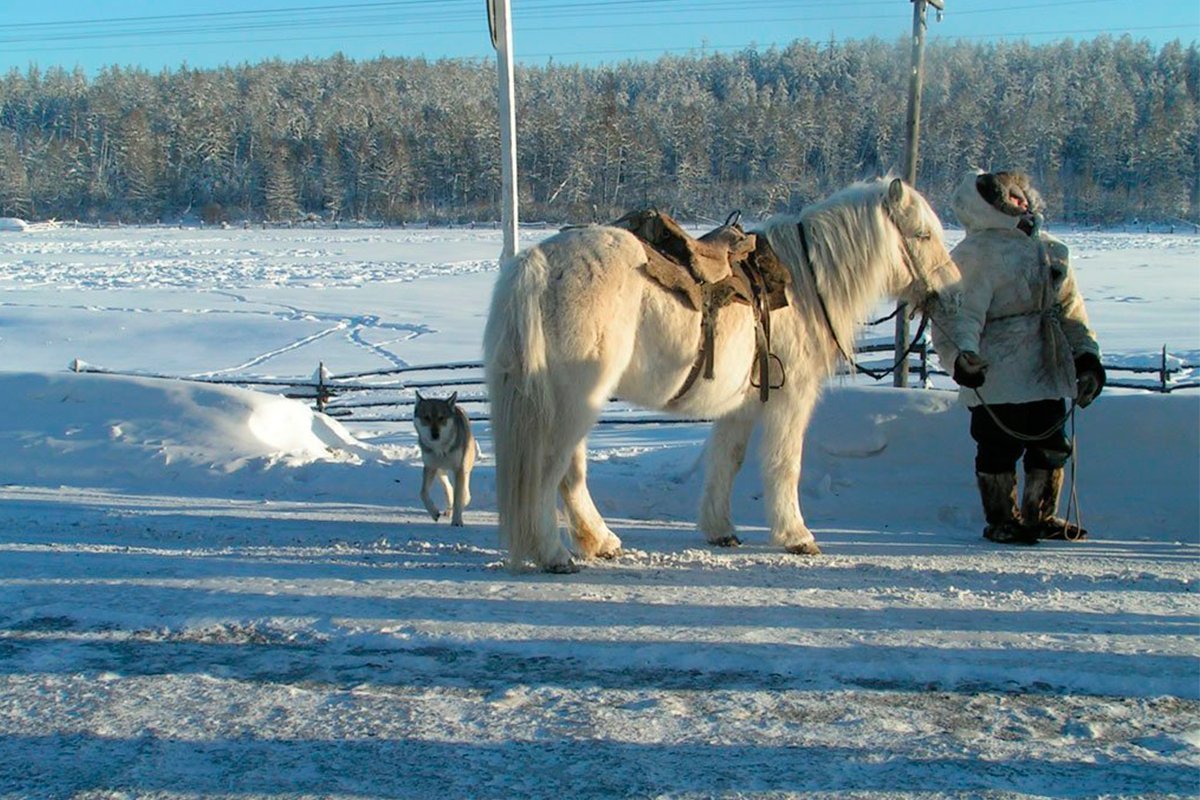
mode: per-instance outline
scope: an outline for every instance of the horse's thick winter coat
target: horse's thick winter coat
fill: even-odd
[[[967,235],[951,253],[961,272],[960,308],[953,323],[953,334],[948,335],[946,327],[935,327],[932,338],[943,364],[952,364],[960,350],[976,351],[989,363],[985,384],[976,391],[962,390],[966,405],[1003,404],[1076,397],[1075,358],[1086,353],[1099,357],[1100,351],[1069,264],[1066,245],[1038,229],[1029,234],[1018,227],[1019,218],[995,207],[980,195],[976,185],[978,171],[966,174],[953,195],[952,206]],[[1040,199],[1032,193],[1031,211],[1040,212]]]
[[[513,569],[530,562],[551,572],[575,569],[572,553],[584,558],[617,556],[621,543],[598,513],[586,486],[586,435],[611,395],[648,408],[663,409],[685,381],[694,362],[700,335],[698,314],[644,275],[646,255],[641,242],[628,231],[602,226],[567,229],[502,263],[486,327],[484,349],[496,462],[496,486],[501,538]],[[675,414],[716,419],[707,451],[707,473],[698,524],[710,544],[737,544],[729,507],[733,478],[743,462],[750,434],[757,421],[764,423],[761,457],[772,542],[795,553],[820,553],[799,507],[798,486],[804,433],[822,381],[833,371],[839,356],[838,342],[853,343],[856,325],[883,294],[899,295],[916,305],[957,275],[943,242],[941,225],[923,198],[899,181],[881,180],[852,186],[795,216],[773,217],[758,230],[792,274],[788,307],[772,315],[772,347],[786,374],[786,383],[763,404],[751,384],[755,337],[752,313],[746,305],[727,305],[718,312],[714,380],[699,380],[670,407]],[[562,498],[572,549],[559,538],[555,494]],[[798,222],[807,232],[808,252],[803,249]]]

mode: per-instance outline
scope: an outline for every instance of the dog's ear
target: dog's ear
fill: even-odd
[[[454,391],[447,400],[448,404],[452,405],[455,404],[457,397],[457,391]]]
[[[415,393],[416,400],[420,402],[425,400],[420,393],[418,389]]]

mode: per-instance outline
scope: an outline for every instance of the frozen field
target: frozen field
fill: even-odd
[[[835,382],[816,413],[806,453],[801,497],[825,556],[802,560],[769,547],[754,463],[739,478],[735,511],[746,545],[735,550],[711,550],[694,529],[704,425],[604,427],[592,439],[591,485],[598,504],[627,545],[627,556],[569,576],[511,575],[500,567],[487,425],[465,530],[429,521],[417,496],[420,464],[410,425],[338,423],[295,401],[229,387],[67,372],[73,358],[119,371],[308,378],[321,362],[335,373],[477,358],[500,238],[493,230],[187,230],[183,229],[38,229],[0,237],[0,798],[909,797],[1192,797],[1200,794],[1200,389],[1164,395],[1113,389],[1078,417],[1078,495],[1091,540],[1012,550],[982,541],[965,415],[950,392]],[[1165,344],[1173,365],[1200,363],[1200,237],[1186,235],[1064,232],[1107,364],[1156,365]]]

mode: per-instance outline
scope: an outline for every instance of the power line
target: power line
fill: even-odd
[[[939,40],[996,38],[1009,39],[1020,39],[1028,37],[1119,34],[1137,32],[1183,30],[1189,29],[1195,31],[1197,26],[1184,24],[1169,25],[1133,26],[1114,28],[1069,29],[1035,31],[993,32],[978,34],[960,34],[931,36],[930,38]]]
[[[477,0],[391,0],[269,9],[6,24],[0,42],[10,54],[63,51],[175,47],[272,44],[328,41],[330,31],[338,31],[336,42],[371,40],[478,36],[485,25]],[[896,5],[888,0],[844,0],[834,14],[826,0],[759,0],[755,2],[728,0],[657,0],[653,5],[640,0],[616,0],[581,5],[560,0],[527,0],[519,7],[517,17],[528,17],[520,27],[524,33],[544,34],[621,29],[629,26],[629,19],[672,14],[672,28],[713,27],[729,22],[727,18],[710,16],[726,11],[739,11],[739,21],[745,21],[747,11],[811,9],[812,14],[752,17],[755,23],[776,27],[799,23],[873,22],[898,18],[892,13],[874,13],[873,8]],[[937,35],[934,39],[1017,38],[1198,29],[1195,25],[1177,24],[1112,28],[995,32],[977,34]],[[762,41],[734,45],[676,45],[521,53],[521,58],[600,56],[751,48]],[[1026,3],[954,12],[958,15],[1005,14],[1043,8],[1109,5],[1117,0],[1062,0],[1046,3]],[[264,36],[227,38],[236,33],[280,33],[287,38]],[[486,51],[481,48],[467,58],[483,56]],[[783,44],[802,38],[788,35]],[[680,11],[688,11],[688,18],[679,18]],[[469,20],[474,25],[458,27]]]
[[[86,19],[63,22],[6,23],[4,27],[8,29],[18,29],[63,26],[87,26],[128,22],[169,21],[275,15],[290,17],[316,10],[336,10],[343,11],[364,8],[429,6],[436,6],[440,7],[457,2],[465,7],[468,0],[392,0],[388,2],[376,2],[313,6],[279,9],[269,9],[181,14]]]
[[[570,57],[632,56],[646,54],[675,54],[701,51],[712,52],[727,52],[764,48],[763,43],[756,41],[734,44],[721,44],[707,43],[687,45],[631,48],[613,48],[590,50],[572,50],[534,51],[522,53],[519,60]],[[1186,29],[1192,27],[1185,25],[1166,25],[1111,28],[1002,32],[979,34],[930,35],[930,42],[944,42],[959,39],[1011,39],[1018,40],[1030,37],[1122,34],[1134,32],[1162,31]],[[271,44],[304,41],[325,41],[323,36],[261,39],[240,39],[152,43],[137,45],[141,48],[239,44]],[[66,45],[27,49],[28,52],[46,52],[113,49],[109,44]],[[428,36],[426,32],[411,32],[399,34],[389,32],[345,35],[341,40],[391,39],[397,36],[414,37]],[[483,58],[483,55],[444,56],[447,60]],[[476,35],[477,31],[459,31],[463,35]],[[796,39],[783,43],[784,47],[792,41],[816,41]]]
[[[317,5],[286,9],[270,9],[89,19],[64,22],[16,23],[4,25],[8,31],[34,31],[43,41],[202,33],[226,33],[274,28],[281,30],[309,27],[374,28],[381,24],[410,25],[416,24],[437,25],[434,33],[460,33],[440,27],[443,23],[479,19],[477,4],[468,0],[391,0],[387,2],[364,2],[334,5]],[[686,5],[689,12],[739,11],[741,21],[751,20],[757,23],[850,21],[895,19],[896,14],[865,14],[845,13],[767,18],[745,13],[749,5],[743,0],[659,0],[651,6],[642,0],[608,0],[601,7],[594,4],[580,5],[553,0],[541,3],[531,2],[518,7],[518,16],[534,21],[577,18],[612,19],[614,8],[625,8],[621,16],[662,16],[664,4]],[[1112,4],[1118,0],[1064,0],[1050,3],[1012,5],[956,12],[959,16],[986,13],[992,14],[1067,6]],[[758,0],[753,10],[803,7],[828,9],[826,0]],[[533,24],[528,30],[543,31],[585,30],[626,27],[626,23],[590,24],[582,25],[548,26]],[[857,3],[847,0],[839,8],[857,9],[895,7],[886,0],[863,0]],[[673,18],[672,27],[719,24],[729,20]],[[391,11],[438,8],[439,14],[392,16]],[[366,16],[343,17],[347,11],[370,11]],[[0,39],[4,43],[25,42],[24,36]]]

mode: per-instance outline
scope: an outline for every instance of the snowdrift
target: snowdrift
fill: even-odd
[[[244,487],[244,476],[263,473],[275,466],[297,468],[320,462],[355,464],[383,456],[381,449],[357,442],[339,423],[299,402],[274,395],[222,385],[86,374],[7,373],[0,376],[0,385],[8,410],[0,422],[0,451],[9,454],[0,464],[0,482],[17,484],[134,487],[152,491],[179,490],[195,484],[211,484],[224,476],[236,476],[231,485]]]
[[[0,483],[43,487],[78,486],[168,494],[210,494],[305,499],[314,496],[416,505],[420,466],[419,450],[413,445],[371,445],[358,441],[340,423],[293,399],[221,385],[88,374],[0,374],[9,412],[0,421]],[[982,526],[975,489],[968,416],[951,391],[839,386],[829,389],[816,410],[807,442],[801,488],[804,511],[823,546],[835,542],[838,532],[914,530],[973,540]],[[1195,487],[1200,484],[1200,396],[1111,391],[1077,417],[1077,485],[1085,525],[1104,538],[1164,541],[1196,541],[1200,507]],[[613,517],[693,521],[702,483],[704,424],[597,428],[590,439],[592,489],[602,513]],[[751,455],[735,486],[735,520],[763,544],[766,538],[759,472]],[[473,478],[474,512],[493,512],[494,481],[487,425],[475,426],[485,454]]]

